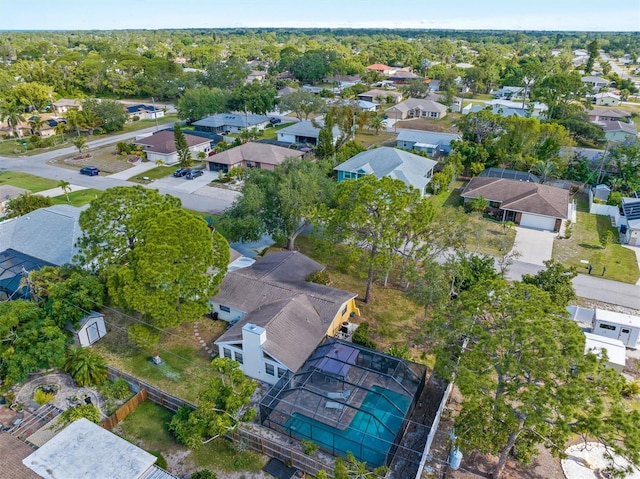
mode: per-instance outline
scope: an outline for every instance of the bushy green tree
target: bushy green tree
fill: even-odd
[[[550,296],[554,304],[565,307],[577,298],[572,280],[578,275],[574,267],[567,267],[560,263],[554,260],[548,260],[544,262],[545,268],[534,275],[526,274],[522,275],[522,282],[526,284],[531,284],[547,292]]]
[[[89,348],[84,348],[80,346],[70,346],[66,354],[66,358],[63,368],[73,379],[79,386],[93,386],[103,383],[107,377],[107,365],[105,360],[101,355]]]
[[[9,200],[5,207],[5,214],[7,218],[11,218],[25,215],[37,209],[48,207],[53,205],[53,200],[49,197],[25,192],[16,197]]]

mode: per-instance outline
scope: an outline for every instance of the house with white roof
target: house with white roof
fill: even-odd
[[[580,79],[584,84],[590,87],[594,92],[598,92],[602,87],[608,87],[611,83],[610,81],[604,78],[599,77],[595,76],[585,76]]]
[[[597,93],[592,96],[592,101],[594,105],[603,106],[616,106],[620,105],[621,101],[620,96],[612,92],[603,92],[601,93]]]
[[[323,126],[323,123],[315,123],[310,120],[305,120],[286,127],[278,131],[277,136],[277,140],[284,143],[295,144],[295,143],[302,144],[317,145],[319,140],[320,131]],[[335,125],[332,130],[334,144],[341,135],[340,129]]]
[[[359,153],[345,162],[335,167],[338,181],[342,181],[350,179],[356,179],[371,174],[379,178],[386,176],[392,178],[400,180],[408,186],[418,189],[422,195],[426,194],[426,187],[430,182],[433,174],[433,170],[437,163],[436,161],[402,150],[390,147],[380,147]]]

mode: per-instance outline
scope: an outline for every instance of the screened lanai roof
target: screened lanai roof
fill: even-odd
[[[364,461],[372,467],[390,463],[425,383],[426,370],[424,366],[353,344],[333,338],[326,338],[303,365],[295,375],[284,378],[270,390],[260,405],[261,421],[264,425],[289,436],[312,441],[333,455],[344,456],[350,451],[360,461]]]
[[[6,294],[6,297],[10,299],[16,299],[25,297],[28,293],[24,287],[20,287],[20,281],[27,273],[33,270],[38,270],[45,266],[54,266],[53,264],[16,251],[12,249],[8,249],[0,253],[0,291]]]

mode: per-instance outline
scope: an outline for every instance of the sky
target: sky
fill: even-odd
[[[0,0],[0,30],[80,30],[263,27],[389,28],[539,30],[580,31],[640,31],[640,0],[618,0],[614,2],[599,0],[339,0],[22,0]]]

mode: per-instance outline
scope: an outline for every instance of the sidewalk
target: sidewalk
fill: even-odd
[[[60,187],[56,187],[45,191],[38,192],[35,194],[51,197],[55,197],[65,195],[65,191]],[[70,193],[76,191],[84,190],[88,188],[87,187],[76,185],[70,184],[68,192]]]

